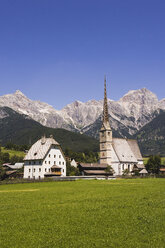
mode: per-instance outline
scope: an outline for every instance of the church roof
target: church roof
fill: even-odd
[[[59,147],[59,143],[52,138],[53,137],[47,138],[43,137],[34,144],[32,146],[25,157],[24,160],[33,160],[44,159],[44,158],[52,145],[58,145]]]
[[[120,162],[131,162],[136,163],[138,162],[136,156],[133,152],[131,148],[131,145],[129,144],[127,139],[117,138],[113,138],[113,140],[112,144],[115,152]]]
[[[132,139],[127,139],[127,141],[133,153],[137,159],[138,160],[143,160],[139,147],[137,141]]]

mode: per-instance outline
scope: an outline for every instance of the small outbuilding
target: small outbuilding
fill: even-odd
[[[143,169],[138,173],[142,176],[146,176],[148,173],[149,172],[145,169]]]

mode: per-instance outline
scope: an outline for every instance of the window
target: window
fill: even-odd
[[[35,172],[35,167],[33,171]]]
[[[45,164],[47,164],[47,161],[45,161]]]
[[[41,161],[39,161],[39,164],[41,164]]]
[[[110,136],[110,132],[108,132],[109,137]]]
[[[104,137],[104,132],[102,132],[102,137]]]
[[[64,165],[64,161],[62,164]]]
[[[124,170],[124,163],[122,166],[122,170]]]
[[[49,173],[51,171],[49,167]]]
[[[31,169],[29,169],[29,172],[31,172]]]
[[[39,172],[41,172],[41,168],[39,168]]]
[[[128,166],[128,171],[130,171],[130,163]]]
[[[104,144],[102,144],[102,148],[104,148]]]
[[[54,161],[54,166],[56,163],[56,161]]]
[[[61,155],[59,155],[59,158],[61,158]]]
[[[63,171],[64,173],[64,168]]]
[[[61,161],[59,161],[59,165],[61,165]]]
[[[51,157],[51,154],[49,154],[49,157]]]
[[[29,165],[31,165],[31,161],[29,161]]]
[[[45,167],[45,172],[47,172],[47,169]]]
[[[39,175],[39,179],[40,181],[40,177]]]
[[[35,165],[35,161],[33,161],[34,166]]]
[[[54,155],[54,158],[56,158],[56,155]]]
[[[50,160],[49,163],[50,165]]]

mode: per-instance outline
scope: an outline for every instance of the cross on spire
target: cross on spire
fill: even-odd
[[[105,123],[109,122],[108,109],[107,99],[106,84],[106,76],[104,76],[104,98],[103,113],[103,123]]]

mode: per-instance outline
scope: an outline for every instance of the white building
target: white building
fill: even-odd
[[[135,166],[140,169],[144,169],[143,160],[137,141],[132,139],[114,138],[113,139],[112,130],[109,123],[108,108],[107,101],[106,84],[106,80],[105,78],[104,87],[104,99],[103,114],[103,118],[102,125],[100,131],[100,164],[104,164],[109,165],[113,168],[114,172],[114,175],[122,175],[123,173],[126,169],[131,173]]]
[[[73,158],[70,164],[72,166],[76,168],[77,168],[78,164],[77,163]]]
[[[24,178],[31,179],[41,179],[47,176],[66,176],[66,162],[65,157],[59,144],[59,143],[54,140],[52,136],[49,137],[51,138],[47,138],[43,137],[34,144],[32,146],[28,152],[24,159]]]

